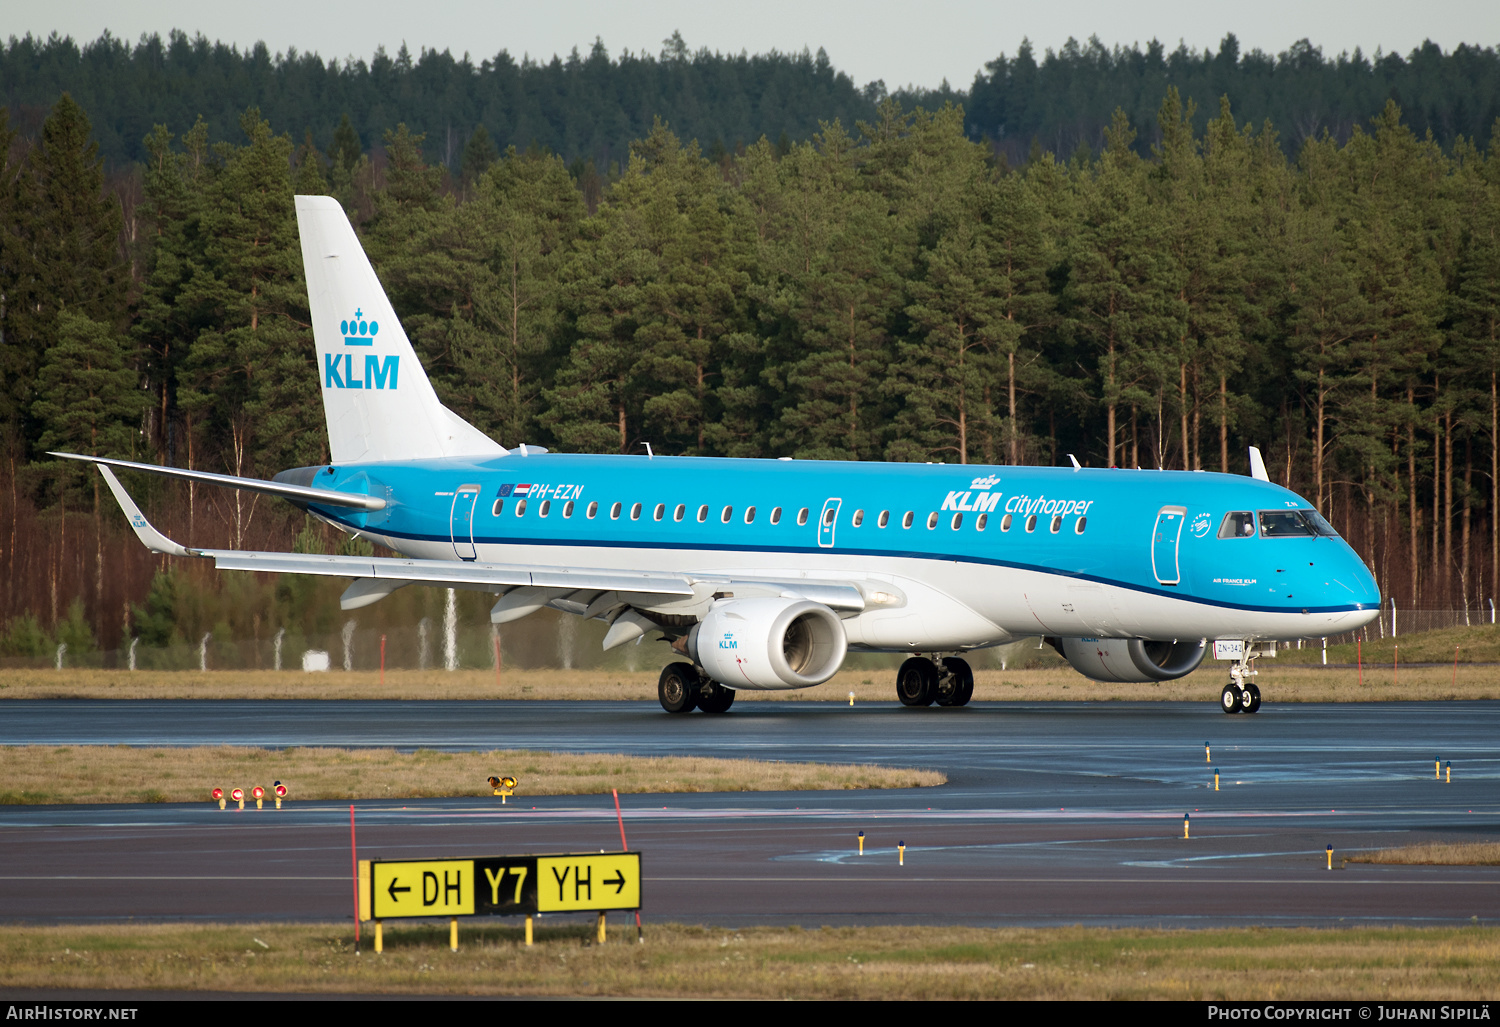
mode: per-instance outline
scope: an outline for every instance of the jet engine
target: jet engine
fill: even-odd
[[[1096,681],[1139,683],[1177,679],[1195,670],[1204,658],[1207,646],[1205,639],[1156,640],[1080,638],[1047,638],[1048,642],[1081,674]]]
[[[846,652],[846,638],[840,618],[828,607],[805,599],[769,597],[720,600],[687,635],[686,650],[712,680],[733,688],[788,689],[808,687],[823,683],[840,668]]]

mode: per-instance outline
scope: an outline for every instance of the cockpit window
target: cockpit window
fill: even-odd
[[[1332,527],[1329,522],[1314,510],[1296,509],[1292,510],[1259,511],[1260,535],[1267,538],[1278,537],[1301,537],[1316,536],[1337,537],[1337,533]]]
[[[1224,518],[1218,532],[1218,538],[1239,538],[1250,537],[1255,534],[1255,515],[1250,512],[1230,512]]]

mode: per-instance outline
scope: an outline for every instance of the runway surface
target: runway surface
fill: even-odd
[[[643,851],[645,918],[732,925],[898,923],[1001,925],[1449,924],[1500,919],[1500,868],[1327,866],[1324,846],[1335,847],[1335,866],[1354,852],[1431,840],[1489,840],[1500,836],[1500,703],[1268,705],[1256,716],[1224,716],[1214,703],[983,703],[960,709],[907,709],[890,704],[745,703],[724,717],[666,715],[654,703],[21,701],[0,703],[0,744],[335,745],[706,755],[932,767],[949,774],[948,786],[923,790],[622,796],[630,847]],[[334,920],[350,916],[349,805],[298,801],[281,811],[221,812],[212,804],[0,808],[0,920],[48,922],[129,918]],[[360,856],[393,858],[618,849],[619,833],[609,796],[526,797],[524,772],[520,795],[506,807],[493,798],[356,803]],[[1434,758],[1453,764],[1452,784],[1433,780]],[[859,830],[867,835],[865,856],[854,855]],[[1183,840],[1183,814],[1191,814],[1191,838]]]

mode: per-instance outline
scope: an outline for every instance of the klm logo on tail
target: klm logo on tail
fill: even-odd
[[[372,353],[364,354],[363,377],[356,377],[355,353],[347,352],[324,354],[325,388],[354,389],[397,389],[399,355],[382,356]],[[345,347],[372,347],[379,330],[378,322],[363,320],[362,311],[356,309],[354,318],[340,322]]]

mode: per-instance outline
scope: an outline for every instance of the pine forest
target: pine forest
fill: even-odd
[[[174,33],[164,45],[11,40],[0,60],[0,407],[0,656],[39,659],[63,642],[76,652],[336,631],[339,584],[215,574],[146,553],[92,470],[46,457],[60,449],[260,477],[327,457],[292,196],[331,194],[347,209],[443,402],[500,442],[572,451],[933,462],[1195,469],[1247,473],[1246,446],[1260,446],[1273,479],[1312,500],[1361,554],[1400,609],[1485,609],[1500,585],[1500,142],[1494,50],[1326,60],[1318,52],[1189,54],[1087,47],[993,61],[966,92],[897,93],[855,85],[819,55],[718,58],[670,40],[660,57],[594,55],[543,65],[401,56],[350,69],[311,58],[225,50]],[[163,531],[191,545],[329,552],[360,547],[278,501],[135,476],[126,481]],[[414,623],[443,599],[398,596],[364,613]],[[444,68],[468,67],[470,91],[440,110]]]

